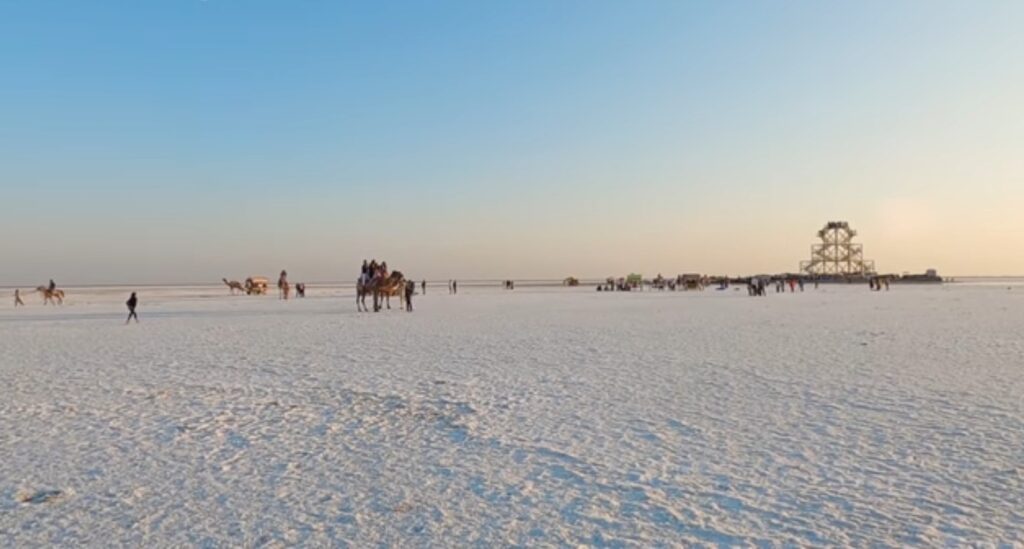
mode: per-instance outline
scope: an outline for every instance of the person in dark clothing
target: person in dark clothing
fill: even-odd
[[[52,292],[56,289],[56,285],[53,279],[50,279],[49,281],[49,285],[48,287],[50,292]]]
[[[22,306],[24,306],[24,302],[22,300],[20,296],[20,291],[19,289],[15,289],[14,297],[15,301],[15,307]]]
[[[452,288],[453,294],[457,294],[457,282],[458,281],[454,280],[452,282]]]
[[[404,290],[405,294],[405,303],[407,312],[412,312],[413,310],[412,298],[414,294],[415,290],[415,282],[410,280],[406,282]]]
[[[425,295],[426,293],[426,289],[427,285],[426,280],[422,280],[421,285],[422,290],[422,294]]]
[[[139,320],[136,311],[138,300],[135,292],[132,292],[130,297],[126,302],[129,312],[126,324],[130,323],[131,319],[134,318],[138,324]]]

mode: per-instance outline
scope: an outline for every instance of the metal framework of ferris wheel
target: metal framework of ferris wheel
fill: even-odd
[[[858,233],[844,221],[833,221],[828,223],[817,233],[821,242],[812,245],[810,260],[800,261],[800,272],[810,275],[865,276],[875,273],[874,262],[863,258],[863,248],[861,244],[854,243],[853,239]]]

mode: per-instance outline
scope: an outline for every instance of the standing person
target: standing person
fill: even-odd
[[[422,293],[424,296],[426,293],[427,284],[425,278],[421,283]]]
[[[24,302],[22,300],[20,296],[20,291],[19,289],[15,289],[14,297],[15,303],[15,307],[22,306],[24,306]]]
[[[457,294],[457,280],[453,280],[452,283],[452,288],[453,294]]]
[[[136,294],[136,292],[132,292],[130,297],[126,302],[129,312],[126,324],[130,323],[130,319],[134,318],[138,324],[139,320],[136,311],[138,300]]]
[[[406,312],[412,312],[413,310],[412,298],[414,294],[415,288],[415,282],[410,280],[406,282],[404,289],[405,295]]]
[[[279,294],[279,298],[286,300],[289,300],[290,286],[287,280],[287,274],[286,270],[282,270],[280,274],[278,282]]]

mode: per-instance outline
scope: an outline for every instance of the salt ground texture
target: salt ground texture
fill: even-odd
[[[351,290],[310,288],[310,299],[282,302],[273,297],[229,297],[225,288],[141,288],[140,325],[123,326],[125,290],[70,290],[66,306],[44,308],[33,294],[26,309],[0,304],[0,546],[293,546],[745,546],[1020,546],[1024,533],[1024,286],[988,285],[896,286],[888,293],[843,285],[754,299],[739,291],[604,294],[588,289],[464,289],[452,297],[442,287],[416,299],[416,312],[356,313]]]

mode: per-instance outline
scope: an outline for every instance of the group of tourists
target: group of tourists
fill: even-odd
[[[790,292],[795,293],[799,287],[799,292],[803,292],[805,288],[805,279],[798,277],[780,278],[753,277],[747,281],[748,296],[759,296],[764,297],[767,293],[767,289],[770,283],[774,285],[775,293],[785,293],[788,286]],[[815,288],[817,288],[817,281],[815,281]]]
[[[767,282],[765,278],[761,277],[754,277],[749,279],[747,284],[748,296],[765,296],[766,292]]]
[[[873,291],[881,291],[883,286],[887,292],[890,288],[890,282],[888,277],[882,276],[884,277],[872,277],[868,279],[869,285],[869,289]]]
[[[361,267],[360,282],[365,285],[374,280],[384,280],[389,274],[386,261],[378,263],[376,259],[370,261],[364,260]]]

